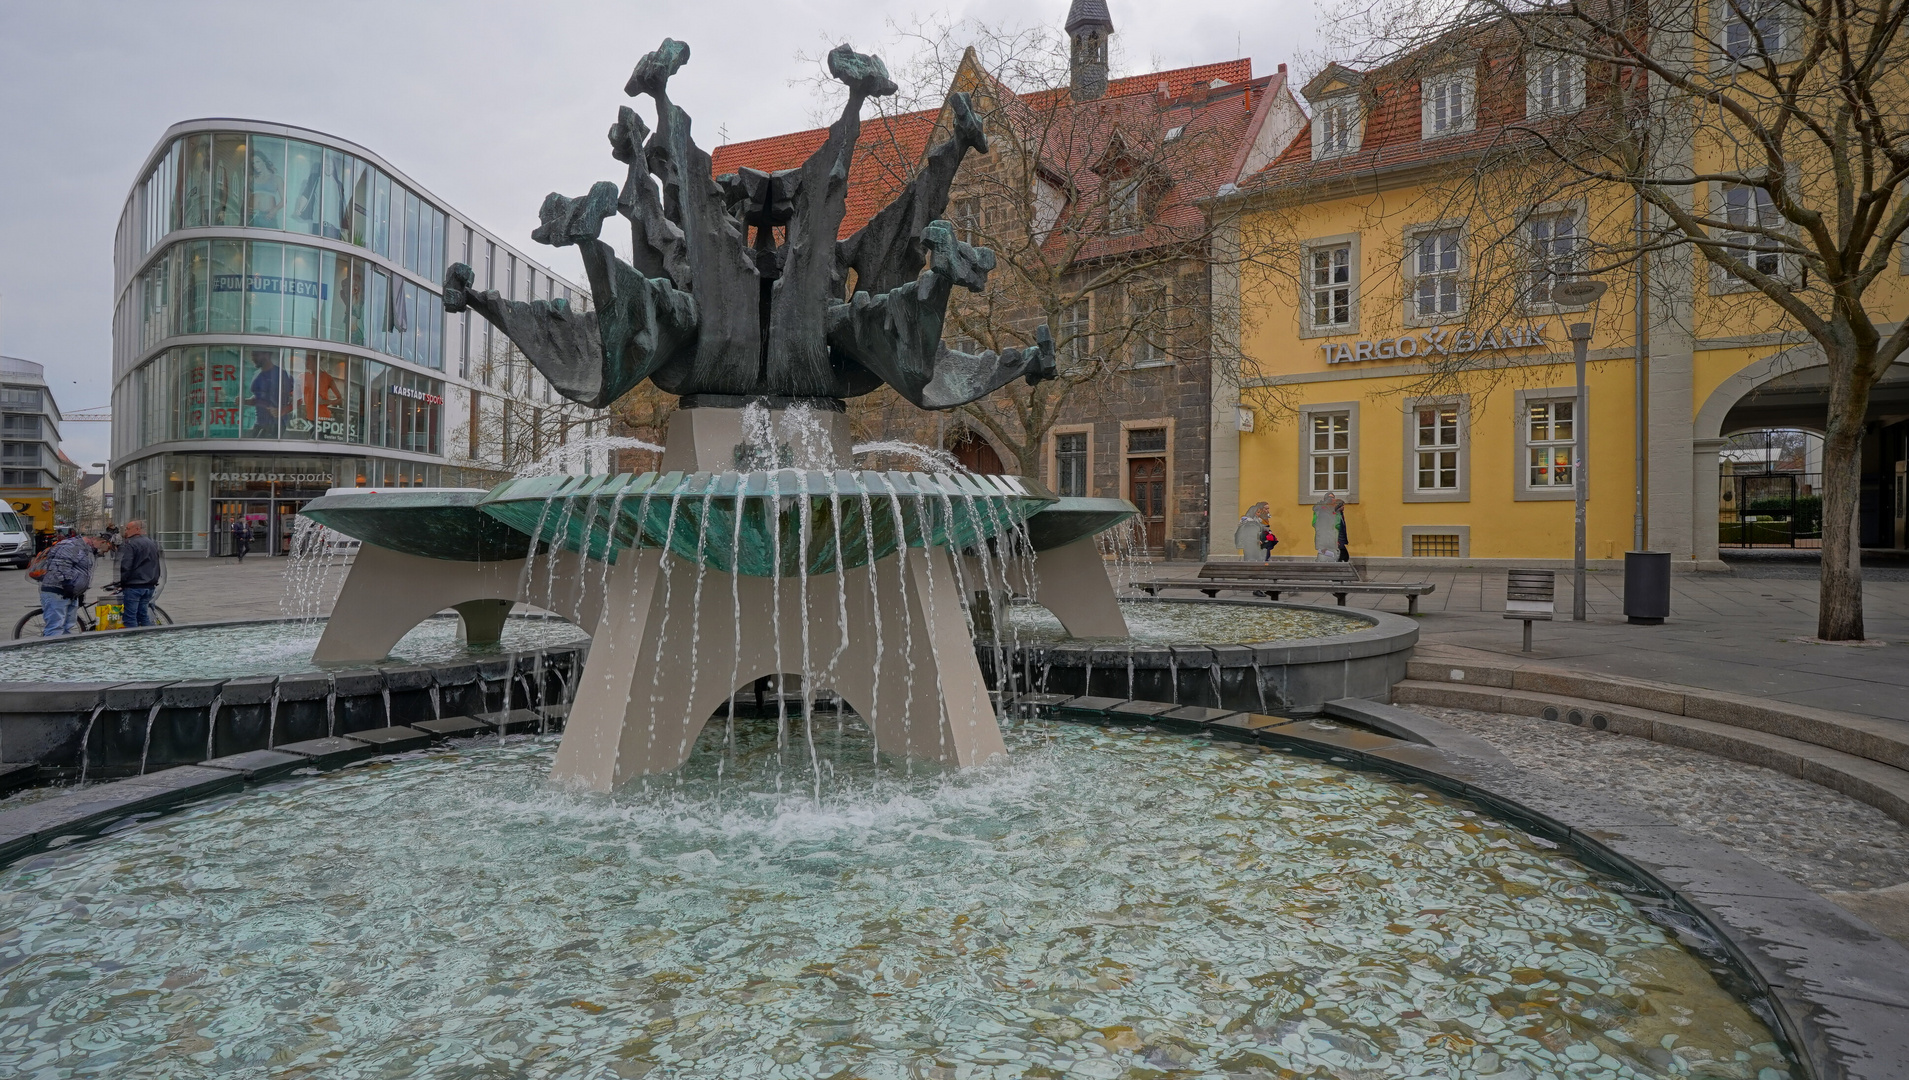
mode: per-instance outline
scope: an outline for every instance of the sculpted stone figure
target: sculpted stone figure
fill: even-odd
[[[690,58],[688,45],[667,39],[637,64],[625,93],[652,98],[657,112],[654,133],[626,106],[609,132],[612,156],[628,167],[623,185],[601,181],[582,197],[546,196],[534,240],[579,248],[596,309],[581,313],[564,301],[513,301],[474,289],[475,274],[461,262],[446,273],[445,310],[474,310],[501,329],[562,394],[589,406],[604,407],[645,379],[695,405],[737,405],[759,399],[831,404],[890,385],[918,407],[943,410],[976,400],[1018,378],[1036,383],[1055,374],[1053,342],[1042,326],[1032,347],[969,354],[950,350],[941,341],[946,306],[955,286],[979,292],[995,262],[993,252],[961,243],[943,215],[958,165],[969,150],[987,153],[987,140],[966,94],[951,94],[952,136],[932,149],[903,193],[850,237],[838,241],[863,104],[896,89],[880,59],[840,46],[828,54],[830,72],[849,88],[849,100],[820,148],[798,169],[767,173],[750,170],[713,178],[710,156],[691,139],[691,118],[668,98],[668,80]],[[600,236],[603,222],[614,214],[626,218],[632,230],[632,262],[624,262]]]

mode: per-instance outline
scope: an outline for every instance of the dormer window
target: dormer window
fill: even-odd
[[[1320,103],[1313,118],[1313,156],[1315,160],[1333,157],[1353,152],[1359,148],[1362,134],[1362,116],[1356,96],[1347,95],[1326,100]]]
[[[1143,224],[1142,189],[1142,177],[1133,177],[1120,180],[1114,190],[1109,204],[1108,215],[1110,228],[1115,231],[1127,231],[1137,229]]]
[[[1427,139],[1473,130],[1474,122],[1474,83],[1471,71],[1445,73],[1423,79],[1421,88],[1422,106],[1422,138]]]
[[[1584,70],[1582,58],[1570,54],[1546,51],[1534,51],[1527,55],[1526,65],[1527,81],[1527,116],[1563,115],[1577,112],[1584,105]]]

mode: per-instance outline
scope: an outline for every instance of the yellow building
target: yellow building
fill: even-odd
[[[1805,334],[1785,330],[1776,305],[1686,248],[1599,274],[1609,291],[1592,307],[1560,305],[1552,291],[1630,237],[1638,211],[1628,188],[1542,184],[1477,168],[1481,156],[1508,136],[1585,108],[1585,72],[1571,57],[1479,48],[1364,73],[1332,65],[1303,89],[1313,115],[1284,153],[1230,196],[1239,206],[1241,268],[1218,283],[1217,310],[1239,310],[1238,323],[1217,327],[1223,346],[1236,339],[1245,375],[1238,389],[1215,382],[1210,552],[1227,558],[1243,508],[1268,502],[1281,555],[1313,556],[1311,508],[1328,490],[1343,497],[1350,554],[1382,566],[1389,560],[1565,565],[1574,553],[1573,443],[1581,425],[1587,441],[1587,556],[1596,566],[1639,546],[1669,552],[1689,568],[1720,568],[1718,544],[1773,538],[1746,534],[1739,517],[1788,489],[1796,546],[1810,546],[1808,508],[1821,477],[1792,473],[1744,483],[1720,474],[1718,452],[1730,435],[1762,429],[1822,430],[1828,390],[1823,358]],[[1909,496],[1909,370],[1878,384],[1865,431],[1863,545],[1904,547]],[[1578,408],[1568,326],[1591,325],[1585,403]],[[1753,189],[1707,191],[1719,215],[1766,213]],[[1904,258],[1885,296],[1908,308]]]

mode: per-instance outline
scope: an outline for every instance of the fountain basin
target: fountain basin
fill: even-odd
[[[528,534],[479,509],[488,492],[481,489],[421,489],[389,491],[337,488],[303,506],[299,514],[362,542],[426,558],[471,562],[523,559],[528,552]]]
[[[868,565],[901,549],[949,546],[960,549],[1015,531],[1021,522],[1057,501],[1035,482],[1017,477],[838,470],[787,470],[757,473],[649,473],[638,475],[519,478],[499,486],[481,501],[482,510],[522,532],[594,559],[615,559],[618,550],[631,547],[666,548],[678,556],[720,572],[759,577],[818,576]]]
[[[1135,516],[1138,510],[1126,499],[1070,497],[1059,498],[1027,519],[1026,530],[1030,546],[1036,551],[1055,549],[1085,538],[1097,535]]]
[[[546,786],[549,742],[475,746],[275,784],[40,857],[0,876],[19,929],[0,949],[11,974],[0,1025],[86,1046],[89,1063],[133,1075],[203,1047],[237,1066],[271,1062],[291,1045],[341,1074],[565,1073],[602,1062],[679,1077],[1027,1075],[1502,1075],[1501,1063],[1616,1060],[1637,1075],[1789,1075],[1793,1068],[1757,1015],[1711,979],[1712,958],[1689,951],[1639,907],[1650,902],[1508,817],[1380,776],[1196,739],[1038,723],[1011,730],[1012,763],[956,773],[879,766],[851,722],[818,746],[835,768],[815,798],[807,753],[779,760],[772,726],[740,726],[731,752],[712,734],[679,777],[611,799],[560,794]],[[325,1014],[353,1018],[345,1029],[311,1023],[312,985],[325,985]],[[19,1069],[26,1045],[0,1047],[0,1067]],[[418,898],[429,897],[431,932],[416,932]],[[220,903],[200,902],[208,882],[220,883]]]
[[[1138,613],[1165,610],[1233,615],[1285,612],[1315,633],[1277,640],[1215,641],[1204,637],[1187,644],[1064,638],[1038,627],[1033,640],[1018,641],[1005,633],[997,651],[989,641],[979,651],[989,686],[1000,687],[999,670],[1004,662],[1018,688],[1031,693],[1143,700],[1297,716],[1318,715],[1328,702],[1347,697],[1389,702],[1392,686],[1402,680],[1419,631],[1415,620],[1381,611],[1266,602],[1160,598],[1120,602],[1130,624],[1144,622]]]
[[[0,645],[0,764],[35,764],[35,782],[127,776],[237,753],[430,719],[566,701],[587,653],[587,640],[570,624],[544,619],[512,619],[501,648],[468,648],[458,645],[456,618],[429,619],[382,663],[322,669],[308,660],[323,625],[301,620],[253,620],[137,629]],[[84,673],[83,682],[62,677]]]

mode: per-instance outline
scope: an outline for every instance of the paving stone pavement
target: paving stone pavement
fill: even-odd
[[[1909,722],[1909,576],[1898,570],[1879,570],[1865,579],[1865,627],[1872,644],[1862,647],[1802,643],[1816,634],[1817,579],[1792,567],[1750,567],[1727,573],[1673,574],[1671,618],[1659,626],[1631,625],[1623,614],[1621,572],[1587,574],[1587,622],[1571,622],[1571,573],[1558,572],[1557,621],[1534,624],[1534,652],[1520,653],[1522,623],[1504,618],[1505,572],[1377,570],[1368,575],[1378,581],[1430,581],[1438,589],[1420,600],[1421,641],[1468,647],[1577,670],[1688,685]],[[1353,597],[1352,606],[1404,613],[1403,597]],[[1306,595],[1290,599],[1330,603],[1332,598]]]
[[[1528,717],[1415,705],[1412,710],[1450,723],[1493,744],[1517,765],[1571,786],[1598,789],[1754,858],[1841,904],[1909,945],[1909,889],[1891,888],[1909,882],[1909,829],[1874,808],[1832,790],[1758,766],[1713,757],[1694,750]]]

